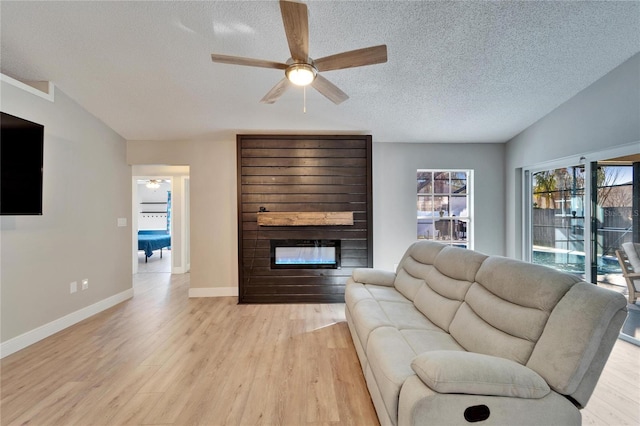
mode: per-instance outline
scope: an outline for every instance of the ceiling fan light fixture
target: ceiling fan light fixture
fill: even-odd
[[[294,64],[288,67],[285,72],[286,76],[290,82],[296,85],[301,86],[306,86],[312,83],[315,79],[317,75],[317,70],[312,65],[304,63],[297,63],[299,64]]]

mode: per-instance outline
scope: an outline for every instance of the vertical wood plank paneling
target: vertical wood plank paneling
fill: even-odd
[[[373,262],[372,243],[372,151],[371,136],[237,135],[238,196],[238,248],[240,291],[239,303],[315,303],[344,301],[344,286],[353,269],[359,267],[371,267]],[[323,269],[270,269],[270,239],[338,239],[342,241],[342,268],[337,270]],[[261,206],[272,212],[349,211],[354,213],[354,224],[349,226],[258,227],[256,215]]]

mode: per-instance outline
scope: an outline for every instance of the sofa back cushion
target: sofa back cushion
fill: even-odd
[[[415,306],[432,322],[447,332],[452,320],[474,279],[476,273],[487,256],[476,252],[454,247],[450,247],[431,241],[420,241],[412,246],[409,251],[409,256],[405,256],[399,266],[395,285],[397,289],[414,302]]]
[[[432,322],[445,331],[449,333],[449,327],[455,315],[458,310],[471,283],[466,281],[461,281],[450,278],[438,271],[434,267],[433,271],[418,291],[414,300],[414,304],[418,310]],[[446,290],[453,290],[451,291],[440,292],[436,289],[446,288],[448,282],[450,287]]]
[[[424,279],[423,277],[427,275],[429,269],[433,269],[433,265],[426,265],[415,261],[411,256],[403,260],[403,264],[397,269],[394,286],[403,296],[412,301],[413,301],[417,292],[424,283]]]
[[[473,282],[481,266],[488,257],[488,256],[478,252],[457,247],[446,246],[439,252],[434,261],[433,264],[442,274],[457,280],[469,282]]]
[[[424,278],[430,271],[437,255],[446,246],[428,241],[420,241],[411,245],[404,254],[396,270],[396,279],[394,284],[395,288],[407,298],[412,301],[420,288],[424,283]]]
[[[550,268],[503,257],[492,256],[486,259],[476,274],[475,281],[470,287],[450,326],[450,333],[466,350],[509,359],[522,364],[526,364],[547,322],[549,315],[559,301],[573,285],[580,281],[577,277],[556,271]]]
[[[422,240],[414,243],[408,248],[404,255],[402,260],[408,257],[411,257],[418,262],[423,264],[432,265],[439,252],[447,246],[434,242],[426,240]]]

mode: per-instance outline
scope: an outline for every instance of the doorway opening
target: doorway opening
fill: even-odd
[[[172,178],[155,176],[153,177],[136,179],[137,193],[136,201],[137,207],[137,238],[138,242],[137,251],[137,260],[138,273],[156,273],[160,272],[172,273],[172,265],[171,257],[172,249]]]
[[[162,166],[138,165],[132,167],[132,251],[133,273],[160,273],[181,274],[189,272],[190,266],[189,232],[190,228],[189,187],[189,166]]]

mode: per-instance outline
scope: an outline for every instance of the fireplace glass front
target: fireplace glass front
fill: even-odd
[[[340,269],[340,240],[271,240],[271,269]]]

